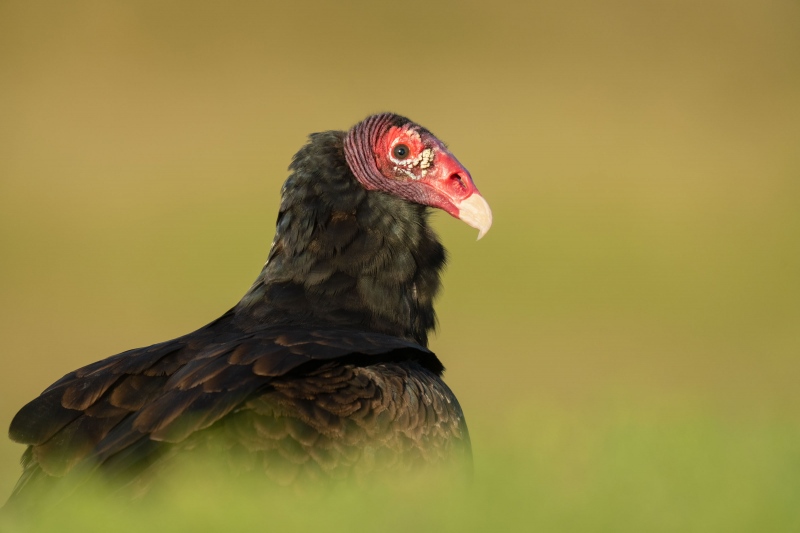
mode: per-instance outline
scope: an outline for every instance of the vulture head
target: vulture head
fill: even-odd
[[[484,236],[492,225],[492,214],[488,204],[479,192],[466,168],[448,150],[446,146],[429,131],[406,118],[393,114],[385,113],[371,116],[356,125],[347,132],[344,142],[346,160],[352,172],[365,189],[382,191],[412,202],[441,209],[479,230],[478,240]]]

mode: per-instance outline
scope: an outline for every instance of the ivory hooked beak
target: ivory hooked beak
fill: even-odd
[[[459,210],[458,218],[473,227],[479,230],[478,241],[487,233],[492,224],[492,212],[486,200],[479,194],[473,194],[456,205]]]

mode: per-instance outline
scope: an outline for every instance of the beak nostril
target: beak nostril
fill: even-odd
[[[460,174],[456,173],[455,173],[450,176],[450,179],[455,181],[456,182],[464,189],[466,189],[466,185],[463,178],[462,178]]]

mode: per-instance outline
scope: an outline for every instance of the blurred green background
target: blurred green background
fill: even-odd
[[[370,113],[389,110],[410,116],[444,139],[469,170],[495,213],[495,227],[477,244],[475,231],[442,213],[434,221],[451,256],[438,308],[440,328],[431,345],[448,368],[447,378],[467,413],[474,444],[478,498],[491,512],[472,506],[461,511],[518,524],[560,527],[591,524],[618,530],[755,530],[750,526],[800,527],[800,234],[800,7],[796,1],[664,1],[408,2],[50,2],[0,1],[0,420],[5,427],[23,404],[68,371],[112,354],[181,335],[219,316],[244,294],[267,256],[287,164],[310,132],[347,128]],[[18,478],[21,446],[0,438],[0,501]]]

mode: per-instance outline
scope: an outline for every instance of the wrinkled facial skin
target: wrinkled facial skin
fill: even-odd
[[[425,129],[402,117],[390,114],[380,114],[369,117],[352,128],[344,138],[346,160],[355,177],[365,189],[381,191],[414,203],[441,209],[471,226],[479,230],[478,240],[485,235],[493,223],[491,209],[476,187],[468,171],[448,150],[445,145]]]
[[[415,181],[440,193],[446,198],[447,202],[439,207],[457,217],[458,210],[455,204],[478,192],[468,172],[438,139],[426,131],[421,131],[413,127],[392,127],[378,142],[375,153],[377,166],[385,177],[402,181]]]
[[[437,140],[426,134],[426,140],[415,128],[408,128],[392,127],[382,139],[378,146],[376,155],[379,168],[385,176],[400,179],[419,180],[426,177],[434,161],[435,155],[435,149],[444,149]]]

